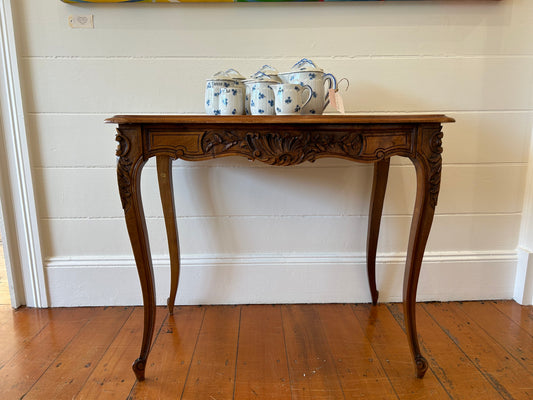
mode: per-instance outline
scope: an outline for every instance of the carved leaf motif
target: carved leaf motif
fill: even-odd
[[[300,163],[304,161],[306,157],[312,157],[306,150],[306,143],[309,143],[308,134],[298,135],[292,135],[274,134],[270,133],[264,134],[251,133],[246,135],[246,141],[253,158],[272,165],[291,165]]]
[[[131,174],[132,162],[128,156],[130,145],[128,138],[122,134],[117,130],[116,140],[118,143],[118,147],[116,152],[117,158],[117,177],[122,206],[125,212],[128,210],[131,203]]]
[[[437,204],[440,187],[442,164],[442,159],[441,154],[443,150],[442,147],[442,142],[443,134],[440,127],[433,132],[429,142],[429,146],[431,153],[428,159],[430,168],[429,179],[430,189],[429,187],[430,195],[430,203],[433,208],[435,208]]]
[[[361,151],[362,145],[361,135],[357,133],[349,133],[342,136],[335,133],[328,134],[305,132],[260,132],[236,133],[229,131],[206,131],[202,137],[201,146],[204,153],[210,153],[215,157],[223,153],[232,152],[273,165],[278,165],[282,166],[299,164],[305,161],[314,161],[319,154],[326,155],[341,156],[357,158]]]
[[[202,148],[205,153],[220,151],[224,152],[230,149],[235,146],[238,146],[240,142],[240,137],[230,131],[224,131],[219,133],[215,132],[207,132],[203,134],[202,141]]]

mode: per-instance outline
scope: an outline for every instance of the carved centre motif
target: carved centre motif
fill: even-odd
[[[363,143],[361,134],[352,132],[347,134],[335,133],[290,132],[262,133],[253,132],[245,133],[237,133],[230,131],[207,131],[202,135],[201,144],[202,151],[207,154],[211,153],[213,157],[225,153],[231,153],[243,155],[251,159],[258,160],[271,165],[285,166],[298,164],[307,161],[314,162],[319,155],[339,156],[356,158],[360,155]]]

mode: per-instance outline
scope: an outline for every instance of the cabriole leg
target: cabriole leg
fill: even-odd
[[[379,233],[383,207],[384,200],[388,178],[390,162],[390,157],[379,161],[374,164],[374,172],[371,199],[370,202],[367,243],[367,274],[373,305],[377,304],[379,293],[376,286],[376,256]]]
[[[414,212],[410,232],[403,288],[405,328],[412,355],[415,362],[416,374],[418,378],[422,378],[428,367],[428,363],[421,353],[417,335],[416,318],[416,296],[419,277],[423,256],[430,231],[437,202],[440,185],[441,169],[441,154],[442,150],[441,145],[442,134],[439,127],[420,130],[419,137],[417,156],[411,159],[416,169],[417,189]]]
[[[119,142],[117,172],[118,184],[128,232],[140,280],[144,307],[144,321],[143,336],[140,354],[138,359],[134,361],[132,368],[138,380],[142,381],[145,377],[145,367],[151,344],[154,328],[156,308],[153,269],[141,196],[140,185],[141,172],[145,162],[142,158],[140,139],[140,129],[135,127],[129,127],[118,130],[117,141]]]
[[[176,219],[172,175],[172,161],[170,157],[162,155],[156,157],[157,170],[158,176],[159,187],[164,217],[167,235],[169,251],[171,271],[171,275],[170,294],[167,300],[167,304],[169,312],[172,316],[179,281],[180,267],[180,257],[179,240]]]

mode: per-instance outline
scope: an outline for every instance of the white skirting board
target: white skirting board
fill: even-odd
[[[198,255],[182,257],[182,268],[176,303],[185,305],[200,304],[306,303],[341,303],[370,302],[364,254],[339,255],[324,254],[312,255],[291,255],[279,256],[267,255]],[[431,253],[425,255],[417,296],[417,301],[434,301],[497,299],[509,299],[513,297],[517,260],[517,252]],[[47,260],[46,275],[51,307],[137,305],[142,304],[141,291],[133,258],[124,257],[58,258]],[[395,302],[401,300],[405,255],[378,255],[377,282],[381,302]],[[169,263],[167,257],[154,257],[157,304],[164,305],[169,292]]]
[[[530,250],[523,248],[518,248],[518,258],[514,294],[513,299],[521,305],[533,305],[533,260],[532,253]]]

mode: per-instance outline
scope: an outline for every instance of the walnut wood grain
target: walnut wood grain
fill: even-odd
[[[325,157],[333,157],[364,162],[374,162],[395,155],[410,156],[414,153],[415,137],[414,124],[398,124],[358,125],[342,124],[338,125],[318,124],[258,124],[240,123],[220,125],[191,123],[183,126],[158,124],[143,125],[145,136],[145,153],[147,157],[164,154],[176,159],[182,159],[190,161],[198,161],[221,157],[239,156],[273,165],[283,166],[294,165],[307,161],[313,161]]]
[[[170,315],[172,315],[179,282],[180,266],[180,252],[177,225],[174,198],[172,174],[172,166],[171,159],[167,156],[163,155],[156,157],[157,172],[164,218],[168,242],[171,272],[170,294],[167,300],[167,304]]]
[[[417,377],[422,378],[428,367],[427,361],[421,354],[418,341],[416,325],[416,293],[422,261],[432,223],[440,187],[442,142],[441,126],[437,125],[421,126],[418,133],[417,148],[415,156],[410,158],[416,168],[417,186],[417,191],[414,210],[409,239],[406,265],[404,277],[403,296],[406,332],[415,364]]]
[[[378,300],[379,292],[376,287],[376,278],[375,274],[376,266],[376,256],[379,232],[386,189],[390,164],[390,157],[374,164],[374,172],[371,199],[370,204],[367,243],[367,273],[370,291],[371,292],[372,304],[376,305]]]
[[[142,203],[140,185],[141,172],[146,160],[142,155],[141,126],[127,126],[118,128],[117,141],[119,141],[117,171],[118,183],[128,231],[138,271],[143,298],[144,310],[144,328],[140,356],[134,361],[132,368],[138,380],[144,380],[146,362],[149,352],[154,329],[156,306],[153,270],[144,212]]]
[[[117,168],[118,184],[128,230],[140,278],[144,307],[144,331],[140,355],[132,366],[138,379],[142,380],[153,334],[155,313],[155,294],[152,264],[139,186],[142,167],[149,158],[156,157],[158,174],[171,260],[171,289],[168,303],[170,314],[173,310],[179,276],[179,247],[172,188],[171,159],[198,161],[231,156],[239,156],[277,166],[289,166],[326,157],[332,157],[367,163],[376,163],[370,210],[367,250],[368,259],[367,268],[372,301],[376,304],[378,296],[375,280],[375,262],[379,230],[388,173],[390,156],[409,157],[415,166],[417,177],[417,194],[409,242],[403,289],[406,333],[415,363],[417,377],[422,378],[427,368],[427,362],[421,354],[417,336],[415,310],[417,285],[423,256],[438,198],[441,172],[441,124],[455,121],[443,115],[359,116],[334,115],[328,116],[228,116],[221,117],[199,116],[123,116],[110,117],[106,122],[119,124],[117,139],[119,143]]]
[[[397,115],[349,115],[328,114],[324,115],[271,116],[219,116],[197,115],[116,115],[105,120],[107,123],[124,124],[212,124],[220,125],[225,124],[246,123],[255,125],[272,123],[275,124],[295,124],[302,125],[315,123],[332,125],[333,124],[357,124],[424,123],[445,123],[454,122],[454,119],[441,114]]]

